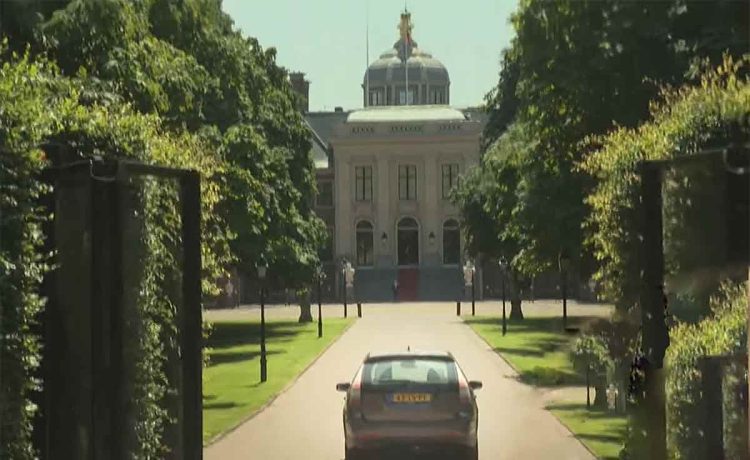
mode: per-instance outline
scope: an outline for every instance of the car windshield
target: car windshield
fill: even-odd
[[[454,363],[449,360],[401,358],[397,359],[370,362],[366,363],[363,372],[363,386],[372,388],[411,385],[456,386],[458,381],[457,369]]]

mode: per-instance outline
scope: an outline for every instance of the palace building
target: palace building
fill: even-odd
[[[331,112],[309,112],[307,105],[309,86],[302,73],[290,74],[291,84],[303,97],[302,110],[310,127],[319,191],[315,209],[328,225],[329,243],[322,256],[329,274],[326,289],[329,298],[340,298],[343,292],[341,263],[348,260],[356,270],[352,300],[373,301],[393,300],[393,281],[398,281],[399,300],[454,300],[463,295],[463,277],[461,271],[464,255],[458,210],[449,200],[451,190],[469,168],[479,163],[481,134],[484,126],[484,114],[478,109],[459,109],[450,106],[450,77],[446,67],[412,39],[411,14],[405,11],[401,16],[399,39],[365,70],[362,84],[364,108],[348,111],[338,108]],[[481,272],[476,282],[481,284]]]

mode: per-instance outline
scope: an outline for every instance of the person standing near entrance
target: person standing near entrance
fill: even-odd
[[[398,279],[394,279],[392,286],[393,294],[393,300],[394,302],[397,301],[398,292],[399,282],[398,284]]]

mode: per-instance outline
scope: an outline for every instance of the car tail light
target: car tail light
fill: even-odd
[[[459,391],[460,403],[463,405],[470,405],[472,400],[471,395],[471,391],[469,387],[468,383],[463,376],[459,376],[458,382],[459,384]]]
[[[349,412],[352,417],[356,419],[364,419],[363,415],[361,411],[361,370],[355,377],[354,381],[352,383],[349,393],[348,402],[348,406]]]

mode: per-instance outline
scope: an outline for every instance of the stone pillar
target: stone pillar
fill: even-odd
[[[376,256],[375,264],[379,267],[388,267],[393,265],[393,249],[396,236],[393,232],[393,224],[391,216],[391,199],[393,192],[390,186],[389,159],[387,155],[379,154],[377,157],[375,168],[376,180],[377,184],[376,189],[376,219],[373,238],[374,248],[374,252]],[[382,241],[382,236],[385,232],[388,238],[385,246]]]
[[[423,253],[424,257],[424,265],[429,267],[439,265],[438,238],[441,229],[439,211],[439,206],[441,197],[438,192],[439,168],[439,162],[437,157],[433,155],[426,155],[424,165],[424,204],[421,241],[423,241],[424,247]],[[435,236],[434,244],[430,244],[428,236],[432,232]]]
[[[353,188],[351,182],[351,164],[348,157],[343,158],[339,157],[336,161],[336,175],[335,202],[337,206],[337,211],[335,217],[335,260],[348,256],[351,252],[352,229],[353,225],[352,218],[352,192]]]

